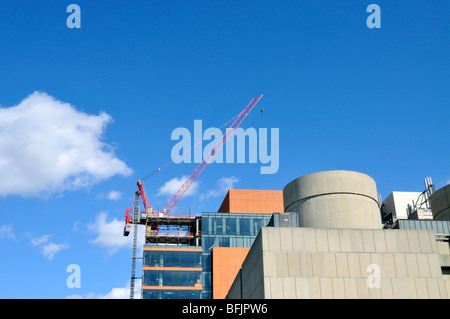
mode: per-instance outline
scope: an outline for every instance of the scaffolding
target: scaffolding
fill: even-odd
[[[199,246],[201,245],[201,217],[189,214],[182,214],[180,213],[176,215],[173,212],[169,215],[165,215],[161,214],[156,216],[147,216],[146,221],[145,241],[146,245],[176,245]]]

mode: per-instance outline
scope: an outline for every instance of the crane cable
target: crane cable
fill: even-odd
[[[261,111],[261,124],[262,122],[261,126],[264,127],[263,118],[263,110],[264,110],[262,107],[260,113]]]

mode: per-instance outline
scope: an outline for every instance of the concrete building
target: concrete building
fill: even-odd
[[[439,248],[432,231],[416,230],[337,229],[270,227],[264,227],[255,240],[228,294],[227,299],[249,299],[253,298],[272,299],[293,299],[297,298],[326,299],[338,298],[353,299],[380,298],[391,299],[430,298],[435,299],[448,298],[450,291],[450,280],[443,275],[441,267],[441,259],[449,259],[448,241]]]
[[[394,191],[383,201],[381,209],[382,215],[382,219],[386,221],[393,219],[407,219],[409,218],[415,203],[421,194],[421,192],[402,192]],[[423,213],[423,217],[425,217],[425,213]],[[420,214],[420,212],[417,213]]]
[[[310,298],[327,299],[331,298],[364,299],[368,298],[405,299],[419,298],[426,299],[450,298],[450,253],[448,237],[437,238],[433,230],[407,229],[382,229],[375,183],[369,176],[360,173],[344,171],[330,171],[307,175],[291,182],[283,190],[285,211],[297,213],[300,227],[263,227],[254,242],[227,295],[228,299],[269,298]]]
[[[380,206],[375,181],[370,177],[361,173],[349,171],[327,171],[310,174],[296,179],[290,182],[283,190],[284,208],[284,212],[297,212],[299,220],[300,227],[335,228],[364,228],[381,229]]]
[[[380,212],[380,201],[374,180],[365,174],[348,171],[326,171],[303,176],[287,184],[283,191],[271,190],[229,190],[217,212],[205,212],[198,216],[149,216],[146,220],[146,243],[143,256],[142,299],[191,299],[312,298],[316,299],[343,298],[349,299],[374,298],[402,299],[419,298],[450,298],[450,220],[416,220],[400,219],[388,229],[383,228]],[[434,209],[442,219],[446,218],[449,206],[447,188],[434,193]],[[402,197],[394,192],[392,196],[395,217],[417,193]]]
[[[431,209],[415,209],[417,210],[413,210],[409,216],[408,219],[413,220],[433,220],[433,215]]]
[[[434,219],[439,220],[450,220],[450,185],[446,185],[446,186],[438,190],[433,194],[431,196],[430,201]]]

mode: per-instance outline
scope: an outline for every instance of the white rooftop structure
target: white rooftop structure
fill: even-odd
[[[421,194],[421,192],[408,192],[394,191],[383,201],[382,206],[382,218],[384,219],[390,215],[388,214],[392,214],[392,218],[401,219],[408,219],[409,215],[412,211],[416,202]]]

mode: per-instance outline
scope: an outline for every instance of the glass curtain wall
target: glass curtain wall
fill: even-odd
[[[178,250],[170,246],[165,250],[161,247],[152,251],[144,248],[143,257],[142,287],[149,287],[142,289],[142,299],[199,299],[201,296],[201,276],[202,270],[201,265],[202,251],[183,249]],[[177,286],[177,289],[172,288]]]
[[[266,226],[270,220],[272,214],[253,214],[231,213],[202,213],[202,266],[203,270],[202,275],[202,284],[203,286],[202,299],[212,299],[211,270],[211,266],[212,262],[211,257],[213,247],[250,247],[262,227]]]

